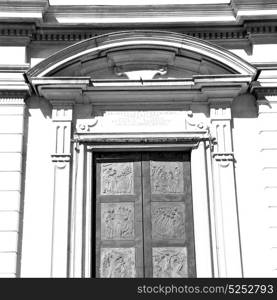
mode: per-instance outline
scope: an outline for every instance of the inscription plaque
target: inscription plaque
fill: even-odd
[[[87,120],[78,119],[76,128],[77,132],[84,134],[85,133],[103,133],[110,132],[108,133],[129,132],[173,132],[182,132],[187,129],[186,126],[186,111],[145,111],[108,111],[98,112],[94,118],[87,121]]]
[[[105,278],[133,278],[136,276],[135,265],[135,248],[101,248],[100,271],[100,277]]]
[[[182,162],[170,162],[150,161],[151,187],[151,192],[154,194],[180,194],[184,192],[183,169]]]
[[[134,194],[134,184],[133,167],[133,163],[129,162],[124,163],[101,163],[101,195],[115,195]]]
[[[167,203],[153,202],[151,211],[152,215],[152,238],[156,240],[173,239],[185,239],[185,204],[176,202],[174,203]]]
[[[101,239],[106,240],[127,240],[134,239],[134,207],[133,203],[101,203]]]
[[[188,277],[187,258],[187,249],[184,247],[172,247],[162,248],[155,247],[153,250],[153,277],[158,278],[183,278]]]

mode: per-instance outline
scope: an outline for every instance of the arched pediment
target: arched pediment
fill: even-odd
[[[217,75],[234,74],[255,76],[256,69],[246,62],[232,53],[224,49],[198,39],[193,38],[185,35],[168,32],[156,31],[127,31],[125,32],[118,32],[95,37],[81,42],[60,51],[35,66],[27,72],[27,78],[58,77],[89,77],[93,79],[117,79],[122,78],[137,79],[137,76],[143,76],[147,79],[170,78],[190,78],[197,75]]]

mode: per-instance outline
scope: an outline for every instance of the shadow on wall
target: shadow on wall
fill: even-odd
[[[48,100],[47,100],[42,97],[36,96],[30,96],[26,101],[26,105],[28,108],[28,114],[30,118],[32,109],[39,109],[46,120],[46,118],[51,118],[52,116],[52,109],[51,105]]]
[[[258,110],[257,106],[256,99],[253,95],[249,94],[245,94],[239,96],[235,98],[232,104],[232,117],[235,118],[257,118],[258,114]]]

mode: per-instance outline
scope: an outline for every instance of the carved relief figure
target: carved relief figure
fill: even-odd
[[[183,203],[175,203],[173,206],[172,203],[166,203],[162,204],[156,203],[152,203],[152,235],[153,239],[185,239],[185,207]]]
[[[101,238],[105,240],[109,240],[134,239],[134,207],[132,203],[124,203],[120,204],[108,203],[101,203]]]
[[[174,194],[183,193],[184,188],[183,179],[183,170],[181,162],[165,162],[151,161],[150,165],[151,171],[151,187],[152,193],[157,194]]]
[[[135,248],[102,248],[101,251],[100,273],[100,277],[105,278],[131,278],[135,277]]]
[[[173,248],[153,248],[153,277],[160,278],[183,278],[188,277],[187,262],[187,252],[186,248],[175,247]]]
[[[101,166],[101,195],[114,195],[129,194],[133,194],[133,163],[102,163]]]

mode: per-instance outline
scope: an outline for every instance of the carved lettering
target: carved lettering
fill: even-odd
[[[101,195],[115,195],[134,194],[133,164],[133,163],[128,162],[126,163],[101,163]]]
[[[182,247],[176,247],[172,248],[168,247],[166,248],[153,248],[153,277],[160,278],[184,278],[188,277],[187,258],[187,249]]]
[[[162,239],[185,239],[185,207],[184,203],[152,203],[152,238],[157,240]]]
[[[135,248],[102,248],[101,251],[100,273],[100,277],[105,278],[133,278],[136,276],[135,263]]]
[[[131,203],[101,203],[101,238],[104,240],[127,240],[134,239],[134,205]]]
[[[183,173],[183,168],[181,162],[168,162],[150,161],[151,183],[151,190],[153,194],[179,194],[184,192]]]

